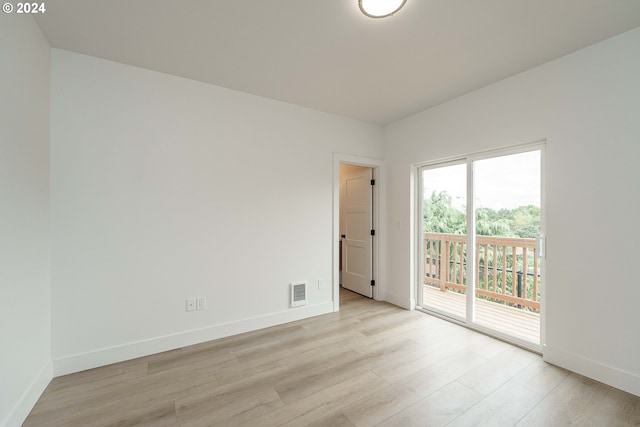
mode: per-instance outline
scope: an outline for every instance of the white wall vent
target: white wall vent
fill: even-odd
[[[306,305],[307,301],[307,282],[300,282],[296,283],[291,283],[291,307],[296,307]]]

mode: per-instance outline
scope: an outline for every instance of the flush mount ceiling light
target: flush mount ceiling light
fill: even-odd
[[[359,7],[363,14],[372,18],[381,18],[393,15],[395,13],[401,9],[405,4],[407,0],[358,0]]]

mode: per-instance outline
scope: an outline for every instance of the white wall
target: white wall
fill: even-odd
[[[388,126],[385,130],[385,160],[387,167],[387,243],[387,297],[409,307],[411,302],[410,249],[410,178],[411,164],[543,139],[547,140],[546,167],[546,218],[547,222],[546,301],[547,320],[545,358],[549,361],[631,392],[640,395],[640,336],[637,329],[640,324],[640,281],[636,272],[637,244],[640,239],[638,216],[640,184],[640,56],[640,28],[624,34],[436,107]],[[397,222],[405,225],[398,231]]]
[[[52,62],[52,134],[53,360],[56,375],[300,318],[331,311],[333,152],[376,157],[382,156],[382,132],[379,127],[206,84],[55,49]],[[308,307],[289,309],[289,283],[298,280],[310,281]],[[206,311],[185,312],[185,297],[207,296],[209,305]],[[326,279],[328,287],[318,291],[317,279]]]
[[[50,49],[47,41],[31,16],[1,13],[0,21],[0,426],[20,425],[51,378],[50,349],[51,338],[49,244],[49,89]]]

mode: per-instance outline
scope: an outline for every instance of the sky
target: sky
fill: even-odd
[[[475,161],[474,165],[475,187],[475,198],[476,208],[485,207],[497,210],[504,208],[511,209],[521,206],[532,205],[540,206],[540,151],[529,152]],[[423,170],[423,185],[425,197],[429,198],[433,191],[445,191],[452,196],[453,205],[461,210],[466,204],[466,164],[456,165]]]

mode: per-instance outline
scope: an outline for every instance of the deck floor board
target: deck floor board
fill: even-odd
[[[540,344],[540,314],[477,298],[476,303],[476,315],[475,322],[479,325],[516,337],[535,344]],[[450,314],[460,320],[464,320],[466,311],[466,295],[449,291],[444,292],[430,285],[424,285],[423,301],[425,308],[433,308],[445,314]]]

